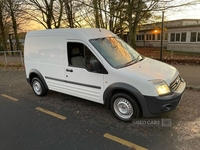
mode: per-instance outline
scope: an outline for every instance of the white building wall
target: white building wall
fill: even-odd
[[[200,40],[198,38],[198,33],[200,36],[200,25],[199,27],[197,26],[192,27],[192,26],[190,27],[174,29],[168,29],[168,38],[169,36],[168,40],[167,49],[170,50],[177,51],[192,52],[196,52],[200,53]],[[184,33],[186,33],[186,41],[181,41],[181,38],[180,41],[171,41],[171,39],[172,33],[176,33],[174,34],[181,33],[179,34]],[[196,33],[196,39],[195,41],[191,41],[191,33],[194,32]]]
[[[169,50],[177,51],[196,52],[200,53],[200,19],[181,19],[183,20],[171,21],[167,22],[164,24],[165,30],[168,36],[166,41],[166,38],[163,39],[163,46],[167,48]],[[138,35],[144,35],[144,39],[137,40],[136,41],[136,46],[146,46],[148,47],[150,45],[154,47],[159,47],[161,46],[161,42],[159,38],[158,39],[158,34],[160,34],[160,32],[158,28],[154,28],[153,25],[155,24],[152,24],[152,28],[150,29],[151,24],[147,24],[149,25],[145,26],[149,28],[145,30],[139,32]],[[151,35],[155,34],[155,39],[147,39],[147,34],[151,34]],[[196,39],[191,41],[191,33],[194,32],[196,33]],[[172,33],[173,34],[175,34],[174,41],[171,40]],[[186,33],[186,37],[185,38],[184,35],[184,33]],[[183,36],[184,38],[182,40],[181,36]],[[136,39],[137,39],[137,35],[136,34]],[[157,32],[154,31],[157,30]],[[176,37],[177,35],[177,39]]]

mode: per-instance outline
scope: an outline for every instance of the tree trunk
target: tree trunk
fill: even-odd
[[[70,29],[71,28],[74,28],[74,24],[72,10],[72,1],[66,0],[65,3],[65,8],[68,20],[69,24]]]
[[[132,46],[135,50],[136,46],[136,39],[135,39],[137,32],[138,24],[141,18],[140,19],[140,15],[142,10],[142,4],[143,4],[142,0],[138,0],[137,3],[137,7],[134,7],[136,6],[132,4],[134,4],[134,0],[129,0],[130,4],[129,2],[129,11],[128,9],[129,13],[128,12],[129,16],[129,37],[128,35],[129,39],[129,43],[131,47]],[[134,11],[135,11],[135,17],[133,21],[133,18],[131,17]]]
[[[128,44],[131,46],[133,46],[133,24],[132,26],[133,22],[132,14],[133,12],[133,5],[132,7],[133,3],[132,0],[128,0],[128,11],[127,9],[128,13],[128,18],[129,16],[128,23],[128,27],[129,31],[128,36]]]
[[[17,50],[21,50],[20,44],[17,32],[17,27],[16,18],[15,18],[13,10],[11,10],[11,15],[13,27],[14,34],[16,42],[16,46]]]
[[[136,38],[135,40],[136,31],[137,27],[133,27],[130,37],[130,44],[135,50],[136,48]],[[136,26],[137,26],[137,25],[136,24]]]
[[[2,6],[0,5],[1,10],[0,11],[0,29],[3,42],[3,47],[4,51],[7,51],[6,40],[5,27],[3,21],[3,15],[2,10]]]
[[[96,28],[100,28],[99,19],[99,15],[98,11],[99,13],[97,0],[93,0],[94,11],[95,19],[95,26]]]
[[[109,4],[110,14],[109,26],[109,30],[113,32],[114,32],[113,21],[113,5],[111,4],[113,4],[111,0],[109,0]]]

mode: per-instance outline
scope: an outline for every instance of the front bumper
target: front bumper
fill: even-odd
[[[177,106],[180,102],[180,101],[182,98],[184,91],[186,87],[186,84],[183,80],[180,85],[176,91],[175,91],[169,95],[165,96],[159,96],[155,97],[149,96],[144,96],[145,99],[148,107],[149,112],[152,116],[157,115],[162,113],[167,112],[177,107]]]

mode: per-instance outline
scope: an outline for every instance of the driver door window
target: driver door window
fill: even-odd
[[[68,42],[67,44],[68,62],[69,66],[80,68],[84,68],[88,70],[89,71],[91,71],[91,61],[95,61],[95,60],[99,62],[97,58],[95,56],[89,49],[88,47],[81,43],[73,42]],[[102,68],[104,67],[100,64],[101,68]],[[98,73],[102,73],[104,72],[100,72]],[[102,70],[104,69],[100,69]]]

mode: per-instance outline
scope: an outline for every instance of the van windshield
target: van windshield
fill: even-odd
[[[112,67],[116,68],[120,68],[128,66],[138,62],[138,61],[142,60],[142,56],[137,53],[134,49],[121,39],[118,37],[105,37],[107,38],[102,38],[94,39],[90,40],[91,43],[104,58]]]

